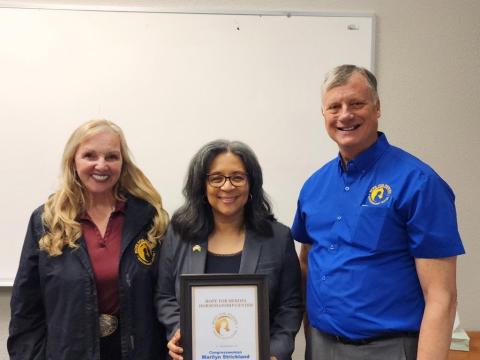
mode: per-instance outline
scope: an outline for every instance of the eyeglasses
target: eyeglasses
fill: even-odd
[[[239,187],[243,186],[247,183],[248,179],[248,178],[247,174],[243,173],[236,173],[230,176],[225,176],[221,174],[207,174],[207,180],[209,184],[213,187],[218,188],[222,187],[226,182],[227,178],[234,187]]]

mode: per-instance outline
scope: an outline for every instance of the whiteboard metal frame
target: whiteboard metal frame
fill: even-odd
[[[11,1],[5,0],[0,0],[0,8],[29,9],[44,10],[67,11],[116,12],[145,13],[178,14],[218,15],[225,15],[252,16],[256,15],[261,16],[311,17],[348,17],[371,18],[372,22],[372,48],[370,69],[374,72],[376,71],[376,38],[376,17],[374,12],[322,12],[272,11],[226,11],[204,10],[165,10],[161,5],[153,6],[149,5],[145,6],[125,5],[98,5],[88,4],[82,5],[78,4],[44,3],[39,4],[32,0],[23,1],[15,0]]]
[[[336,12],[307,12],[285,11],[199,11],[195,10],[175,11],[164,10],[161,6],[116,6],[112,5],[100,6],[91,4],[79,5],[52,3],[47,2],[39,4],[37,2],[28,0],[26,1],[10,1],[0,0],[0,9],[4,8],[32,10],[59,11],[74,11],[124,13],[148,13],[169,14],[182,15],[180,14],[193,15],[225,15],[279,17],[347,17],[370,18],[372,25],[371,54],[371,61],[370,68],[375,72],[376,48],[376,44],[375,40],[376,34],[376,17],[374,13]],[[11,287],[14,281],[6,280],[0,278],[0,287]]]

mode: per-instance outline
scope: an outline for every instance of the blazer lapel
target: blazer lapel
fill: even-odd
[[[204,274],[205,270],[206,259],[208,246],[207,239],[202,239],[204,240],[190,242],[187,246],[186,252],[185,257],[186,255],[186,272],[184,273],[191,274]]]
[[[262,243],[257,235],[247,229],[246,234],[245,243],[241,260],[240,268],[238,273],[249,274],[254,274],[256,271],[262,247]]]

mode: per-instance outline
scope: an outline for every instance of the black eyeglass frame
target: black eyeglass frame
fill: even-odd
[[[231,185],[237,188],[244,186],[248,183],[249,179],[247,173],[236,173],[230,176],[226,176],[221,174],[206,174],[206,179],[209,185],[215,188],[221,188],[225,184],[227,180],[229,181]],[[245,183],[244,183],[240,185],[236,185],[232,182],[231,178],[240,175],[245,177]],[[213,185],[210,179],[211,176],[215,176],[222,177],[223,179],[222,183],[219,185]]]

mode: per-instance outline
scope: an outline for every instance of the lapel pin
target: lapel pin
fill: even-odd
[[[201,252],[202,249],[200,245],[197,244],[193,246],[192,249],[194,253]]]

